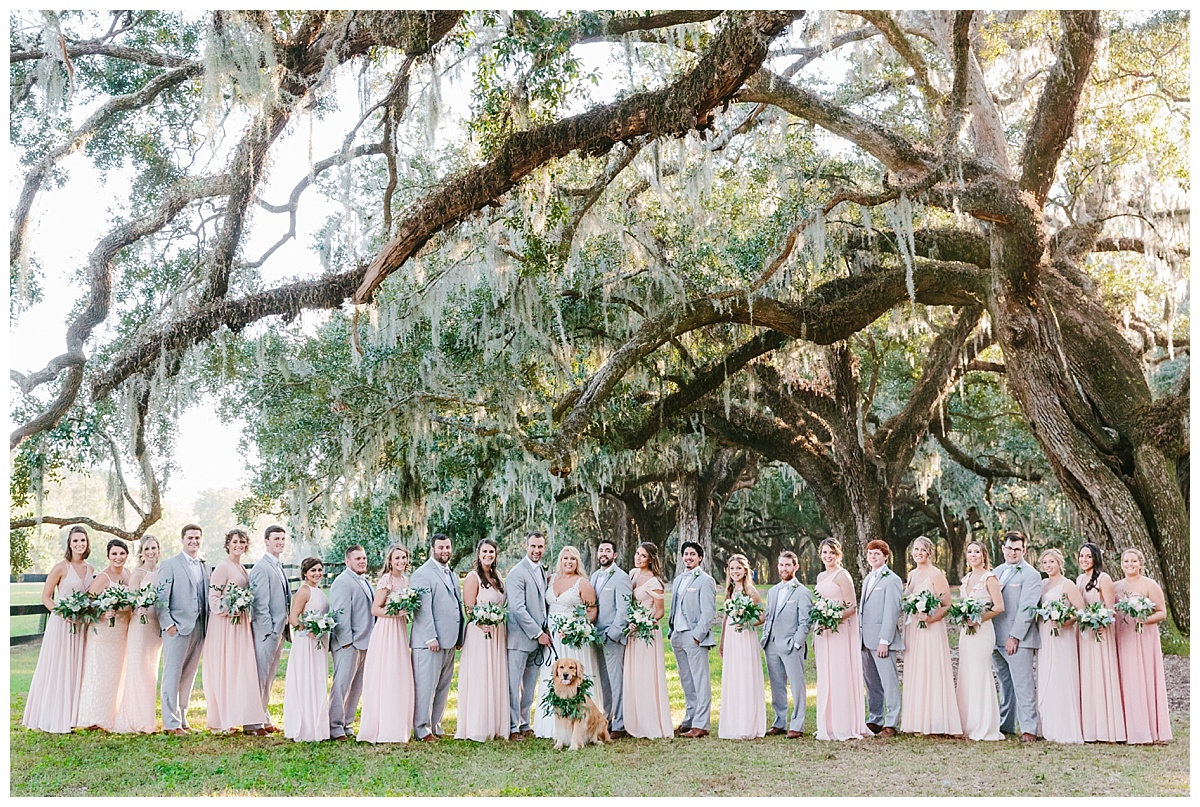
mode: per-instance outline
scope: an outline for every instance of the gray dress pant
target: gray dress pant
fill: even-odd
[[[178,633],[173,637],[166,632],[162,633],[163,645],[163,667],[161,691],[161,707],[164,730],[190,728],[186,714],[201,657],[205,634],[204,623],[199,623],[187,637]]]
[[[901,700],[901,688],[896,666],[896,651],[889,651],[886,658],[878,657],[874,649],[865,648],[861,648],[863,670],[867,693],[868,715],[867,722],[884,727],[897,728],[899,723]]]
[[[772,698],[772,704],[775,715],[772,727],[792,731],[802,732],[805,718],[807,694],[804,665],[804,655],[802,650],[795,650],[791,653],[781,654],[775,642],[771,640],[768,644],[765,652]],[[788,713],[788,690],[790,686],[793,705],[789,718]]]
[[[624,730],[622,702],[623,664],[626,644],[605,640],[602,647],[603,663],[597,667],[605,709],[611,731]]]
[[[363,668],[367,651],[351,646],[345,648],[335,647],[333,651],[333,663],[334,671],[329,703],[330,739],[347,735],[347,730],[354,720],[359,704],[363,683]]]
[[[510,733],[519,733],[531,729],[531,715],[539,666],[534,663],[537,651],[527,651],[511,648],[507,649],[510,710]],[[551,652],[546,648],[545,653]]]
[[[1019,647],[1011,657],[1001,648],[993,650],[993,666],[999,685],[1000,728],[1003,733],[1016,734],[1018,723],[1022,733],[1037,734],[1037,718],[1034,675],[1034,648]]]
[[[671,643],[675,656],[681,684],[684,691],[686,708],[681,727],[709,730],[712,693],[710,678],[709,655],[710,647],[698,645],[688,633],[679,632],[671,636]]]
[[[438,736],[443,734],[441,723],[449,693],[454,665],[455,649],[451,647],[434,652],[426,647],[414,647],[412,652],[414,679],[414,734],[418,740],[432,733]]]
[[[269,707],[270,692],[281,662],[283,639],[281,632],[261,637],[254,635],[254,642],[258,679],[263,709],[268,717],[268,724],[270,724]],[[243,728],[250,730],[262,728],[263,724],[248,724]]]

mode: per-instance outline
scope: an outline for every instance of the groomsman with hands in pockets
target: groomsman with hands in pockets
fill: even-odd
[[[205,639],[209,607],[209,571],[199,557],[203,533],[199,525],[187,524],[181,529],[182,551],[160,565],[157,578],[161,594],[156,609],[163,638],[163,668],[161,690],[163,734],[183,735],[189,728],[186,715]]]
[[[287,531],[280,525],[271,525],[266,528],[264,536],[265,553],[255,564],[248,576],[254,598],[252,608],[252,627],[259,683],[264,713],[268,715],[268,722],[264,725],[247,725],[246,730],[262,729],[273,734],[280,730],[269,721],[268,707],[271,688],[280,667],[283,642],[292,640],[288,621],[291,604],[290,585],[280,559],[287,545]]]
[[[1041,594],[1041,574],[1025,561],[1026,539],[1020,531],[1010,531],[1004,534],[1002,546],[1005,562],[994,569],[1001,587],[1005,610],[992,618],[996,639],[996,646],[993,652],[993,666],[999,685],[1000,731],[1006,734],[1015,734],[1019,723],[1021,742],[1028,743],[1036,741],[1037,719],[1034,670],[1035,650],[1040,647],[1040,636],[1032,609],[1039,605]]]
[[[622,711],[622,685],[629,601],[633,597],[630,576],[615,563],[615,545],[611,540],[603,539],[598,544],[596,557],[601,567],[592,574],[590,582],[596,593],[598,612],[594,627],[604,635],[602,649],[603,659],[597,670],[611,735],[615,739],[626,736]]]
[[[553,643],[546,629],[547,615],[547,577],[540,564],[546,545],[544,533],[533,531],[526,536],[526,557],[514,566],[505,580],[507,599],[507,650],[510,708],[510,740],[520,740],[533,734],[531,723],[531,712],[539,667],[537,663],[540,655],[546,653]]]
[[[365,550],[360,544],[348,548],[345,553],[346,568],[332,583],[329,596],[331,612],[339,612],[331,639],[334,673],[329,699],[330,740],[344,740],[348,738],[347,730],[354,720],[362,693],[364,661],[375,619],[371,612],[375,592],[366,577],[367,557]]]
[[[767,731],[768,735],[786,734],[787,739],[797,739],[802,735],[806,709],[806,688],[804,666],[810,619],[809,615],[813,600],[812,593],[795,578],[798,567],[798,556],[792,551],[782,551],[778,557],[777,567],[781,580],[768,591],[761,644],[765,651],[775,717],[772,727]],[[793,707],[788,717],[788,689],[790,685]]]
[[[863,672],[867,693],[868,713],[867,726],[873,733],[883,737],[896,736],[900,716],[901,690],[896,664],[896,652],[904,650],[903,634],[898,628],[904,586],[898,576],[888,568],[887,561],[890,555],[890,546],[882,540],[871,540],[866,547],[866,557],[871,570],[864,578],[859,607],[859,623]]]
[[[414,719],[414,733],[418,740],[435,743],[442,734],[441,721],[448,697],[454,666],[455,651],[462,646],[465,627],[464,611],[456,576],[448,565],[452,554],[452,541],[448,535],[437,533],[432,536],[429,559],[412,575],[410,586],[420,591],[420,606],[412,619],[411,642],[413,659],[415,712]]]
[[[686,708],[682,723],[675,731],[676,736],[694,738],[708,735],[712,695],[709,664],[709,652],[716,643],[712,635],[712,628],[716,615],[716,583],[700,566],[704,551],[699,544],[689,541],[683,544],[681,554],[684,569],[678,574],[672,585],[673,593],[669,618],[670,640],[676,659],[681,684],[684,691]]]

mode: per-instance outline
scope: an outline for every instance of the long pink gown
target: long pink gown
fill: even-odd
[[[406,616],[380,617],[375,623],[364,663],[361,717],[357,737],[359,741],[377,743],[408,742],[412,734],[415,705],[415,687]],[[385,589],[389,592],[408,587],[408,579],[388,576],[379,580],[376,591]]]
[[[467,625],[460,660],[458,679],[457,727],[454,738],[481,742],[498,737],[507,738],[509,731],[509,703],[506,625],[502,623],[488,629],[489,637],[480,626],[472,622]],[[503,604],[506,600],[506,594],[492,587],[479,587],[476,604],[494,603]],[[476,573],[470,571],[468,578]]]
[[[1117,655],[1115,629],[1115,624],[1102,631],[1098,642],[1093,631],[1083,630],[1078,631],[1081,703],[1082,733],[1085,742],[1122,742],[1126,740],[1125,719],[1122,701]],[[1084,590],[1085,583],[1080,583],[1079,589],[1086,602],[1090,604],[1102,601],[1100,589]]]
[[[864,717],[864,690],[858,621],[857,611],[841,623],[837,631],[822,631],[814,636],[817,677],[817,689],[816,740],[846,740],[870,736]],[[820,597],[833,601],[842,601],[840,591],[834,579],[834,574],[816,584],[815,590]]]
[[[992,621],[988,620],[977,626],[974,635],[969,635],[965,625],[959,629],[959,653],[956,695],[964,737],[978,741],[1002,741],[997,690],[992,669],[992,655],[995,644],[995,631]],[[983,601],[991,601],[986,584],[987,577],[995,577],[993,572],[987,570],[965,595]]]
[[[128,635],[127,658],[122,694],[113,731],[117,733],[155,733],[158,727],[156,701],[158,686],[158,668],[162,642],[159,623],[154,609],[148,609],[144,625],[135,611],[131,618]],[[139,582],[136,588],[156,585],[156,571],[147,574]]]
[[[212,731],[224,731],[249,724],[263,724],[269,721],[263,709],[257,675],[250,611],[241,614],[236,625],[226,615],[220,592],[210,586],[210,617],[208,621],[201,672],[207,708],[207,728]],[[226,558],[221,560],[214,569],[214,575],[224,567],[229,581],[243,588],[249,588],[249,578],[243,567]]]
[[[76,725],[83,727],[97,726],[106,731],[114,731],[118,707],[121,700],[126,665],[128,635],[132,611],[125,609],[114,612],[112,627],[103,616],[89,627],[85,634],[83,669],[80,686],[79,705]]]
[[[921,630],[918,619],[914,618],[904,628],[905,645],[901,703],[901,732],[935,735],[961,735],[962,725],[954,683],[946,620],[942,619]],[[928,580],[917,585],[911,576],[907,593],[933,589]]]
[[[1079,641],[1077,625],[1060,626],[1058,637],[1053,636],[1051,623],[1041,620],[1039,627],[1041,646],[1037,654],[1037,683],[1038,735],[1049,741],[1067,744],[1081,744],[1083,740],[1081,713],[1079,663]],[[1044,591],[1041,600],[1042,606],[1062,597],[1064,584],[1060,584]]]
[[[673,736],[667,686],[663,638],[661,630],[656,630],[651,643],[635,637],[627,637],[622,680],[622,703],[624,727],[630,736],[641,738],[668,738]],[[656,577],[648,575],[633,587],[633,597],[653,613],[656,603],[664,599],[663,583]]]
[[[22,723],[29,729],[53,733],[69,733],[76,724],[82,673],[86,626],[80,625],[73,634],[70,623],[52,612],[48,617],[37,662],[27,698]],[[55,592],[55,601],[90,587],[94,574],[91,567],[84,563],[86,570],[82,578],[69,563],[67,569]]]
[[[323,637],[320,648],[314,637],[306,631],[293,629],[291,649],[286,670],[283,710],[284,721],[283,726],[285,738],[297,741],[319,741],[329,739],[329,636]],[[329,601],[321,589],[308,586],[310,597],[305,610],[323,614],[329,612]]]
[[[1115,623],[1120,685],[1125,719],[1126,741],[1131,744],[1143,744],[1173,740],[1169,718],[1165,674],[1158,623],[1145,625],[1141,633],[1136,632],[1134,621],[1118,612]]]
[[[762,653],[757,632],[753,627],[745,627],[740,631],[727,622],[724,635],[720,714],[718,726],[718,737],[724,739],[752,739],[764,736],[767,728]]]

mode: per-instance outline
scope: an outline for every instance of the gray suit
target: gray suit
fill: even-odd
[[[462,601],[456,577],[449,569],[430,558],[412,575],[410,586],[421,590],[419,608],[413,619],[411,629],[411,643],[413,659],[415,712],[414,719],[414,733],[419,740],[430,734],[442,735],[441,721],[448,697],[454,667],[455,649],[462,646],[465,624]],[[435,640],[439,646],[439,651],[433,652],[428,645]]]
[[[623,664],[627,636],[625,631],[628,623],[628,606],[633,593],[629,575],[613,563],[607,570],[599,569],[592,574],[590,581],[596,593],[598,613],[595,625],[605,636],[603,647],[604,664],[598,666],[598,671],[603,699],[611,731],[624,730],[622,701]]]
[[[903,634],[898,628],[904,586],[897,574],[882,566],[883,575],[872,583],[874,572],[870,572],[865,579],[858,609],[863,673],[867,692],[868,716],[867,722],[884,727],[896,728],[899,722],[901,702],[901,689],[896,667],[896,652],[904,650]],[[881,658],[875,653],[881,642],[888,642],[887,658]]]
[[[716,584],[712,577],[698,568],[680,573],[672,583],[673,595],[668,623],[670,627],[670,641],[675,655],[681,684],[685,695],[686,711],[680,727],[708,730],[712,697],[709,666],[709,651],[716,643],[712,635],[712,627],[716,614]]]
[[[269,714],[268,709],[271,687],[277,675],[281,659],[283,641],[292,639],[288,619],[291,603],[291,591],[282,563],[268,552],[256,562],[249,575],[250,587],[254,597],[252,609],[252,626],[259,683],[264,713]],[[247,725],[246,729],[258,729],[261,725]]]
[[[813,598],[809,590],[794,579],[776,584],[769,590],[764,614],[765,618],[760,642],[765,652],[775,715],[772,727],[797,732],[803,731],[806,707],[806,688],[804,668],[807,636],[810,625],[810,614]],[[791,689],[793,706],[789,720],[787,713],[789,685]]]
[[[334,581],[330,589],[330,611],[340,611],[332,636],[334,672],[329,702],[330,738],[346,736],[348,727],[353,721],[360,701],[363,679],[363,666],[375,617],[371,614],[374,592],[368,580],[347,568]]]
[[[538,671],[535,661],[539,635],[545,630],[547,614],[546,593],[547,581],[544,571],[526,557],[511,570],[505,581],[507,597],[507,655],[509,679],[510,714],[510,733],[522,732],[530,729],[530,710],[532,706]]]
[[[188,728],[186,714],[206,634],[210,570],[199,560],[193,561],[182,552],[160,564],[157,576],[158,585],[161,593],[157,613],[163,641],[163,668],[161,698],[162,717],[164,730]],[[196,584],[193,562],[200,566],[199,585]],[[174,625],[178,632],[173,638],[167,631]]]
[[[994,570],[1001,584],[1005,611],[992,618],[996,639],[996,648],[993,652],[993,667],[999,684],[1001,732],[1016,734],[1018,722],[1022,733],[1037,734],[1037,717],[1033,663],[1036,649],[1040,647],[1040,637],[1034,617],[1028,609],[1039,604],[1041,593],[1041,575],[1027,563],[1022,561],[1015,566],[1003,563]],[[1010,636],[1019,640],[1018,650],[1011,656],[1005,652],[1005,643]]]

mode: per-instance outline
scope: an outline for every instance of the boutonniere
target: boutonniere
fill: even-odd
[[[607,573],[607,577],[612,578],[610,577],[614,574],[615,570],[614,568],[610,568]]]
[[[885,568],[880,572],[880,577],[881,579],[888,576],[892,574],[889,569]]]
[[[700,575],[701,573],[701,569],[697,568],[692,572],[693,579],[697,579]]]

